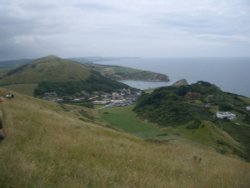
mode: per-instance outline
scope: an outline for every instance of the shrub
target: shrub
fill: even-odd
[[[189,129],[198,129],[200,127],[201,123],[201,121],[197,119],[187,125],[186,128]]]

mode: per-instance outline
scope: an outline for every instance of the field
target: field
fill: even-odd
[[[107,122],[109,126],[115,129],[129,133],[146,138],[147,137],[164,137],[165,133],[164,131],[155,125],[152,124],[144,121],[140,120],[132,110],[134,106],[129,106],[127,107],[126,107],[105,108],[101,110],[101,117]]]
[[[136,114],[132,110],[134,106],[130,106],[128,107],[119,107],[102,109],[100,114],[102,119],[108,124],[108,126],[117,130],[125,132],[139,136],[145,139],[151,139],[156,141],[165,140],[175,140],[182,141],[182,143],[191,143],[189,144],[199,143],[200,146],[204,147],[204,146],[208,147],[213,148],[217,151],[224,154],[236,154],[243,153],[242,146],[226,133],[216,127],[212,122],[204,121],[200,127],[201,128],[187,128],[188,125],[184,125],[177,128],[169,127],[165,128],[157,126],[154,124],[143,120],[137,117]]]
[[[4,130],[6,137],[0,144],[0,187],[37,187],[35,188],[54,187],[120,187],[124,188],[139,187],[145,188],[158,187],[198,187],[203,187],[207,188],[222,187],[231,188],[235,187],[246,188],[250,187],[250,164],[245,162],[238,158],[228,157],[214,152],[214,150],[204,149],[188,144],[173,142],[160,143],[144,141],[143,139],[100,126],[96,124],[86,122],[81,119],[83,114],[79,114],[79,111],[84,110],[79,107],[75,110],[71,107],[56,104],[15,93],[15,98],[12,100],[6,100],[1,104],[0,108],[3,113]],[[1,90],[0,93],[4,94],[5,90]]]

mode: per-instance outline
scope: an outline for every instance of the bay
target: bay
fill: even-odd
[[[246,96],[250,97],[250,57],[222,57],[218,58],[213,58],[131,58],[117,59],[105,61],[98,61],[99,64],[116,65],[131,67],[146,70],[162,73],[168,75],[170,78],[170,83],[143,82],[131,81],[123,81],[132,87],[136,86],[141,89],[151,88],[163,86],[168,85],[173,82],[178,80],[184,78],[190,83],[194,83],[200,80],[207,81],[214,84],[218,86],[224,91],[235,93]]]

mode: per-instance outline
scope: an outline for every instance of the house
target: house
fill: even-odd
[[[246,110],[249,111],[250,111],[250,106],[246,106]]]
[[[236,119],[236,115],[234,113],[228,112],[217,112],[216,115],[217,118],[221,119],[225,119],[232,120]]]

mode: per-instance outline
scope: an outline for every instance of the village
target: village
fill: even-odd
[[[107,107],[127,106],[133,104],[138,98],[141,94],[142,92],[138,90],[127,89],[123,88],[125,89],[121,89],[114,92],[96,92],[90,93],[86,91],[81,91],[81,93],[77,95],[64,96],[60,96],[55,92],[46,92],[42,97],[42,99],[49,101],[58,102],[68,102],[73,103],[90,102],[94,105],[104,105]]]
[[[90,93],[86,91],[81,91],[81,93],[77,95],[67,96],[58,96],[56,92],[47,92],[41,97],[45,100],[56,102],[75,103],[89,102],[93,104],[94,105],[99,105],[104,107],[102,108],[121,107],[131,105],[141,96],[142,92],[143,91],[137,90],[127,89],[123,88],[125,89],[121,89],[114,92],[96,92]],[[228,111],[217,111],[215,115],[217,119],[227,119],[232,121],[233,120],[237,119],[237,117],[235,113]],[[188,100],[193,100],[202,98],[200,93],[190,92],[189,92],[184,96]],[[210,107],[209,100],[210,99],[214,97],[213,95],[208,95],[207,100],[208,103],[204,105],[205,109]],[[246,106],[245,109],[248,112],[250,112],[250,106]]]

